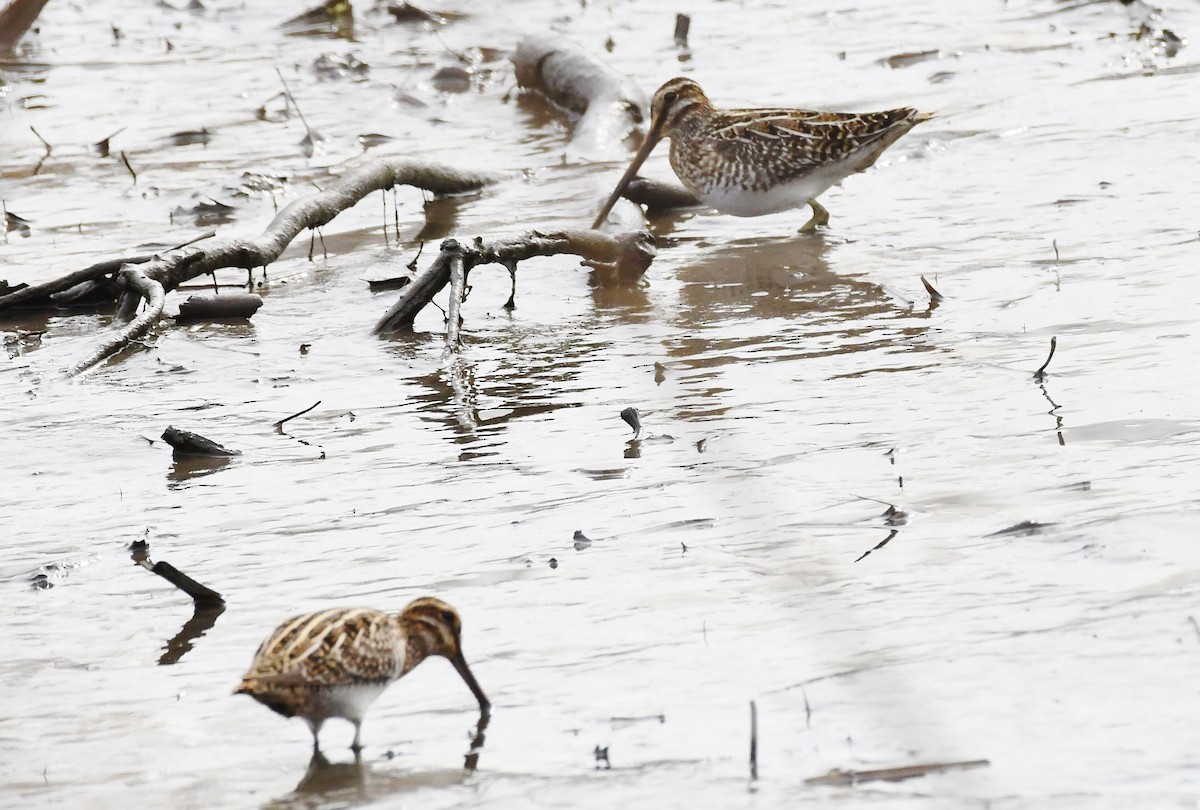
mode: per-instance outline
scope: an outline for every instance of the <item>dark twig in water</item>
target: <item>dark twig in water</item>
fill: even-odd
[[[1188,619],[1197,634],[1198,637],[1200,637],[1200,625],[1194,617],[1189,615]]]
[[[678,13],[676,17],[674,33],[674,42],[677,48],[688,48],[688,36],[690,28],[691,19],[689,15]]]
[[[425,242],[421,241],[419,244],[417,253],[411,261],[406,266],[409,271],[415,272],[417,269],[418,261],[422,254]]]
[[[1046,370],[1052,359],[1056,350],[1057,340],[1056,336],[1051,338],[1049,354],[1044,363],[1034,372],[1033,377],[1036,381],[1040,381],[1044,379]]]
[[[137,175],[130,162],[125,152],[121,150],[120,154],[122,162],[131,175],[134,185],[137,186]]]
[[[870,549],[865,552],[853,562],[858,562],[862,560],[873,552],[883,547],[896,537],[899,533],[897,529],[892,529],[888,535],[880,542]]]
[[[639,410],[631,406],[624,409],[620,412],[620,417],[633,429],[635,439],[640,433],[641,427]]]
[[[381,200],[383,207],[383,234],[385,247],[389,245],[388,237],[387,206],[387,194],[386,189],[381,189]],[[399,242],[399,235],[397,231],[397,242]]]
[[[126,127],[122,127],[94,144],[93,147],[99,153],[101,157],[108,157],[110,154],[110,145],[111,139],[115,137],[126,129]]]
[[[812,711],[806,691],[802,685],[801,689],[804,702],[806,723],[806,728],[811,728],[811,721]]]
[[[1056,239],[1052,241],[1052,246],[1054,251],[1055,259],[1055,263],[1060,262],[1060,255],[1059,250]]]
[[[510,296],[503,306],[506,310],[511,310],[515,309],[516,278],[517,262],[513,261],[504,264],[510,276],[511,285],[510,290]]]
[[[751,780],[757,780],[758,776],[758,768],[757,753],[758,749],[757,726],[757,713],[755,701],[750,701],[751,734],[750,745],[750,774]]]
[[[52,154],[53,149],[52,145],[31,125],[30,129],[43,145],[45,149],[45,154],[48,155]]]
[[[312,143],[324,141],[324,137],[309,126],[303,114],[289,88],[280,70],[276,67],[275,70],[284,88],[285,96],[296,112],[306,130],[306,138]]]
[[[943,294],[942,294],[922,275],[920,279],[928,295],[933,303],[937,303],[945,299]]]
[[[311,411],[321,404],[321,401],[317,401],[312,405],[307,408],[293,414],[273,423],[274,428],[279,429],[287,422]]]
[[[168,563],[162,562],[152,563],[149,558],[149,544],[144,541],[138,541],[130,545],[135,563],[160,576],[191,597],[199,605],[223,605],[224,601],[222,596],[217,592],[193,580]]]

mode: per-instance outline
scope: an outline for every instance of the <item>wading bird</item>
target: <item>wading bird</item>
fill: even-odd
[[[723,110],[714,108],[699,85],[691,79],[679,77],[666,82],[653,96],[649,134],[591,227],[598,228],[658,142],[665,137],[671,138],[670,164],[683,185],[708,206],[728,215],[752,217],[809,205],[814,214],[800,230],[805,233],[828,223],[828,212],[814,198],[849,175],[867,169],[892,144],[914,126],[934,116],[905,107],[881,112],[854,114],[775,108]]]
[[[349,720],[356,728],[352,749],[361,751],[360,726],[371,703],[394,681],[402,677],[429,656],[447,657],[474,695],[485,718],[490,712],[490,703],[467,665],[461,649],[461,620],[454,609],[435,597],[416,598],[397,615],[370,609],[334,609],[295,617],[281,624],[260,647],[235,694],[245,693],[285,717],[301,716],[312,730],[314,751],[319,751],[318,735],[324,721],[335,716]]]

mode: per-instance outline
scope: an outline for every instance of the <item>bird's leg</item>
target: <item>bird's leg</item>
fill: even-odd
[[[808,204],[813,212],[810,218],[799,230],[800,233],[812,233],[819,227],[827,225],[829,221],[829,213],[823,206],[814,199],[809,199]]]
[[[360,740],[361,726],[361,720],[356,721],[352,721],[355,727],[355,735],[350,749],[355,753],[356,757],[361,753],[362,747]]]
[[[308,723],[313,736],[313,754],[315,756],[320,754],[319,741],[319,732],[322,725],[322,721],[316,720],[308,720]]]

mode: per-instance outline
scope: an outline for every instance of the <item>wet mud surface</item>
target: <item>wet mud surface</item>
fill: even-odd
[[[1,612],[0,803],[17,806],[312,807],[608,806],[1189,807],[1197,798],[1200,547],[1194,542],[1200,436],[1194,368],[1200,259],[1194,157],[1197,56],[1185,41],[1200,30],[1195,4],[1012,2],[865,3],[704,3],[694,6],[687,50],[672,42],[677,7],[660,3],[521,4],[521,11],[428,3],[437,20],[397,20],[383,8],[357,7],[353,37],[287,34],[271,4],[210,4],[195,12],[129,2],[48,5],[17,61],[0,66],[0,197],[23,221],[0,246],[0,278],[27,283],[215,228],[223,235],[259,233],[281,207],[367,155],[410,155],[532,175],[464,199],[430,201],[401,188],[395,216],[375,194],[329,224],[311,262],[303,238],[254,282],[265,303],[248,323],[163,324],[148,341],[72,382],[58,376],[112,324],[112,312],[7,317],[0,366]],[[507,55],[525,33],[569,35],[650,92],[677,73],[694,77],[718,105],[870,110],[907,105],[939,113],[893,146],[876,167],[824,195],[831,226],[815,236],[796,235],[807,210],[743,220],[695,210],[651,219],[659,253],[641,288],[598,287],[570,256],[524,262],[513,311],[503,267],[472,273],[460,362],[444,364],[441,314],[426,310],[408,337],[370,335],[396,291],[369,289],[445,238],[501,237],[532,228],[586,227],[629,158],[625,143],[585,156],[571,145],[571,118],[515,88]],[[231,692],[262,639],[287,615],[344,604],[398,609],[420,594],[437,594],[462,612],[466,658],[495,705],[476,773],[461,769],[477,717],[472,697],[443,659],[426,662],[383,695],[363,726],[364,760],[353,762],[350,725],[331,721],[312,763],[307,729]],[[152,555],[223,595],[224,610],[196,610],[187,595],[133,563],[128,545],[145,537]],[[805,781],[829,772],[984,759],[989,766],[858,786]],[[198,433],[241,455],[177,460],[159,437],[168,426]],[[285,112],[277,67],[323,142],[307,157],[299,118]],[[758,781],[749,781],[750,700],[758,711]],[[643,173],[672,179],[663,146]],[[639,439],[618,414],[639,409]],[[933,306],[922,275],[946,297]],[[1058,352],[1038,380],[1052,337]]]

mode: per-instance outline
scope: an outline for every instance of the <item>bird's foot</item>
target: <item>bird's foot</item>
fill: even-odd
[[[809,220],[799,229],[800,233],[805,234],[814,232],[820,227],[828,225],[829,219],[829,212],[819,203],[815,200],[809,200],[808,204],[811,208],[813,213]]]

